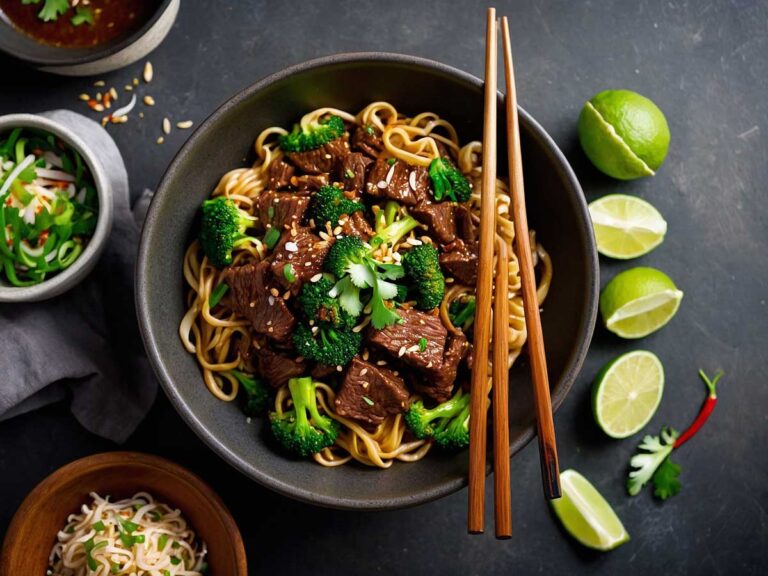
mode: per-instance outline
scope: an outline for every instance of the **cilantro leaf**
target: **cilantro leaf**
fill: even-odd
[[[90,7],[86,6],[77,6],[76,9],[76,14],[71,18],[71,22],[74,26],[78,26],[85,23],[91,25],[95,24],[93,12]]]
[[[632,457],[630,461],[631,470],[627,482],[627,488],[630,495],[637,495],[645,484],[652,480],[656,472],[674,448],[674,442],[680,434],[676,430],[669,428],[663,428],[659,436],[645,436],[639,447],[639,452]]]
[[[660,499],[664,500],[679,493],[682,485],[678,479],[682,468],[677,464],[671,461],[669,455],[657,469],[652,478],[654,486],[654,495]]]
[[[56,21],[60,15],[64,14],[70,8],[68,0],[45,0],[44,5],[37,17],[46,22],[51,21]]]
[[[22,4],[24,5],[37,4],[42,0],[22,0]]]

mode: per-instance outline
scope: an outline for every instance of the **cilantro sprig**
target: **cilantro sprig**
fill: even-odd
[[[69,0],[21,0],[22,4],[27,5],[36,5],[42,2],[43,5],[37,17],[45,22],[53,22],[58,21],[59,17],[65,15],[71,8]],[[88,6],[78,6],[74,8],[75,14],[71,17],[70,21],[75,27],[84,24],[95,25],[95,20],[93,10]]]

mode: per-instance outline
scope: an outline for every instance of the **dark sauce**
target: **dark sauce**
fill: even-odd
[[[56,21],[45,22],[38,17],[44,1],[34,4],[23,4],[21,0],[0,0],[0,16],[9,22],[16,28],[41,43],[66,48],[79,48],[95,46],[121,40],[140,29],[153,15],[159,7],[161,0],[91,0],[89,5],[94,15],[94,25],[84,23],[76,26],[70,22],[76,11],[72,9],[60,15]]]

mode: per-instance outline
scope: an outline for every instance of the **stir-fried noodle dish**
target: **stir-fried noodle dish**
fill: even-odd
[[[490,360],[474,358],[471,345],[478,261],[478,234],[482,153],[480,142],[461,143],[453,125],[430,111],[409,117],[387,102],[374,102],[355,115],[331,107],[308,112],[292,130],[271,126],[256,136],[254,165],[226,172],[202,208],[201,230],[186,252],[182,271],[188,284],[187,310],[179,329],[185,348],[197,358],[206,387],[221,401],[239,401],[248,415],[268,417],[275,441],[289,453],[313,459],[326,467],[354,461],[386,469],[394,460],[419,461],[430,449],[459,450],[468,446],[469,386],[472,363]],[[518,264],[512,248],[514,236],[507,182],[496,180],[497,240],[510,246],[509,301],[509,367],[513,364],[526,340]],[[553,272],[548,254],[531,234],[541,302],[545,299]]]

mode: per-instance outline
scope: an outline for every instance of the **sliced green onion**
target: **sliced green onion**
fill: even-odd
[[[209,297],[209,308],[213,308],[219,304],[223,297],[229,290],[229,286],[225,283],[221,283],[212,291]]]
[[[97,532],[101,532],[105,530],[105,526],[103,522],[104,521],[99,521],[93,524],[92,525],[92,529],[96,531]]]
[[[137,535],[132,537],[134,541],[134,543],[139,544],[144,543],[145,541],[145,535]]]
[[[373,406],[375,403],[375,402],[366,396],[362,396],[362,398],[369,406]]]
[[[83,248],[81,242],[77,240],[68,240],[63,242],[59,248],[56,260],[61,266],[63,268],[69,267],[79,256],[82,252]]]
[[[158,539],[158,550],[163,551],[166,545],[169,538],[170,537],[166,534],[161,534]]]
[[[283,274],[286,280],[290,283],[296,282],[296,277],[293,266],[290,262],[283,267]]]
[[[271,227],[266,233],[263,240],[264,244],[270,249],[274,248],[279,240],[280,236],[280,231],[275,227]]]
[[[108,545],[107,539],[97,543],[94,543],[93,537],[83,543],[86,554],[86,558],[88,567],[91,571],[97,570],[98,564],[92,555],[93,551]]]
[[[181,559],[177,557],[172,557],[170,560],[171,564],[175,565],[179,565],[181,563]]]
[[[429,341],[425,338],[423,337],[419,339],[418,344],[420,352],[424,352],[427,346],[428,342]]]
[[[110,572],[113,574],[118,574],[120,571],[122,567],[120,564],[112,563],[111,565]]]

